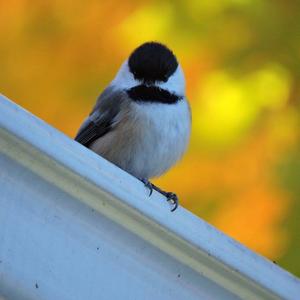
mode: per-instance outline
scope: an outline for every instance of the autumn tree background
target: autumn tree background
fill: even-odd
[[[300,276],[300,141],[299,137],[300,57],[300,0],[255,0],[129,1],[89,1],[12,0],[0,2],[0,91],[28,110],[73,138],[82,121],[89,111],[99,93],[111,81],[122,62],[136,46],[145,41],[154,40],[164,42],[175,52],[181,63],[186,75],[188,97],[191,103],[193,116],[193,129],[190,147],[186,156],[174,169],[155,182],[165,189],[178,192],[183,206],[257,252],[268,257],[295,274]]]

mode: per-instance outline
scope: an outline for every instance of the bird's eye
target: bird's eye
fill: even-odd
[[[136,79],[137,77],[137,72],[135,70],[133,73],[134,78]]]

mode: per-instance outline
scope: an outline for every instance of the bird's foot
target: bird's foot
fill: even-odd
[[[162,191],[164,192],[160,192],[166,196],[168,202],[170,202],[173,207],[171,208],[171,212],[175,211],[177,209],[179,202],[179,200],[176,194],[171,192],[166,192]]]
[[[140,179],[149,190],[149,197],[152,195],[153,191],[153,184],[148,180],[144,178],[143,178],[141,179]]]
[[[171,192],[166,192],[162,190],[158,187],[153,184],[148,180],[143,178],[144,179],[140,179],[149,190],[150,191],[149,196],[149,197],[152,195],[153,189],[164,195],[167,199],[168,203],[169,201],[173,207],[172,206],[171,212],[175,211],[177,209],[179,200],[176,194]]]

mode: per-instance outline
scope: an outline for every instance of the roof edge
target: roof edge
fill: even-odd
[[[0,95],[0,151],[66,192],[70,194],[80,201],[93,208],[170,255],[221,286],[242,298],[291,299],[297,299],[300,293],[300,280],[266,259],[256,254],[181,207],[171,213],[169,205],[163,196],[155,191],[149,199],[148,193],[143,184],[133,177],[84,147],[4,97]]]

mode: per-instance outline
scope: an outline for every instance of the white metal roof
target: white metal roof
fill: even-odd
[[[172,213],[164,197],[156,192],[149,198],[147,189],[136,179],[100,157],[26,111],[0,94],[0,299],[73,299],[252,299],[300,299],[300,283],[297,278],[266,259],[256,254],[181,207]]]

